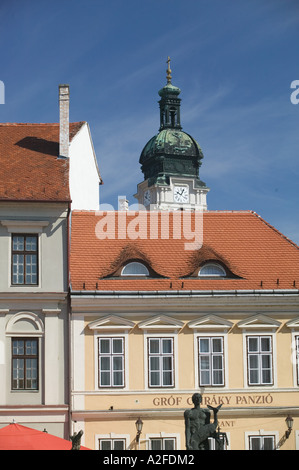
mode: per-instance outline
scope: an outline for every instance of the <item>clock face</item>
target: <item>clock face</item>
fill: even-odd
[[[150,192],[148,189],[146,192],[145,190],[144,197],[144,204],[145,206],[149,204],[150,204],[151,201],[151,197]]]
[[[189,201],[189,188],[186,186],[175,186],[174,189],[174,201],[180,203],[188,203]]]

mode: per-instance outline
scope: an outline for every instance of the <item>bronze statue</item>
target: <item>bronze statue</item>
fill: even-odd
[[[77,433],[75,432],[73,436],[70,436],[70,438],[72,442],[72,446],[71,450],[80,450],[81,444],[81,438],[83,434],[83,431],[81,430]]]
[[[202,401],[202,395],[199,393],[194,393],[192,397],[194,408],[184,411],[185,426],[186,446],[187,450],[209,450],[208,439],[209,437],[213,437],[218,440],[217,432],[216,431],[218,423],[217,414],[222,405],[222,404],[215,408],[208,405],[208,408],[212,410],[214,414],[214,422],[210,424],[210,411],[200,408],[200,405]]]

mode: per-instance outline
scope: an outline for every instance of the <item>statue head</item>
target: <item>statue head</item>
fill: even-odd
[[[199,393],[194,393],[192,397],[192,401],[195,406],[199,405],[202,401],[202,395]]]

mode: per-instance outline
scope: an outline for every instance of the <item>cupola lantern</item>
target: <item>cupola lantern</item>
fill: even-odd
[[[209,190],[204,182],[200,180],[198,173],[203,155],[201,148],[194,138],[182,130],[180,111],[181,100],[179,96],[182,90],[172,84],[172,72],[170,68],[170,59],[168,56],[166,76],[167,83],[158,93],[160,97],[160,126],[158,134],[151,138],[147,143],[141,153],[139,161],[144,177],[144,182],[138,185],[138,191],[135,195],[139,203],[144,205],[148,208],[171,210],[186,208],[193,210],[198,209],[206,210],[206,195]]]

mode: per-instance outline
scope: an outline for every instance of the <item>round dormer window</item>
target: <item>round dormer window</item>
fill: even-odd
[[[224,277],[226,276],[226,272],[222,266],[216,263],[208,263],[201,267],[199,271],[198,276],[203,277]]]
[[[122,270],[121,275],[124,276],[149,276],[149,272],[147,268],[144,264],[137,262],[129,262]]]

